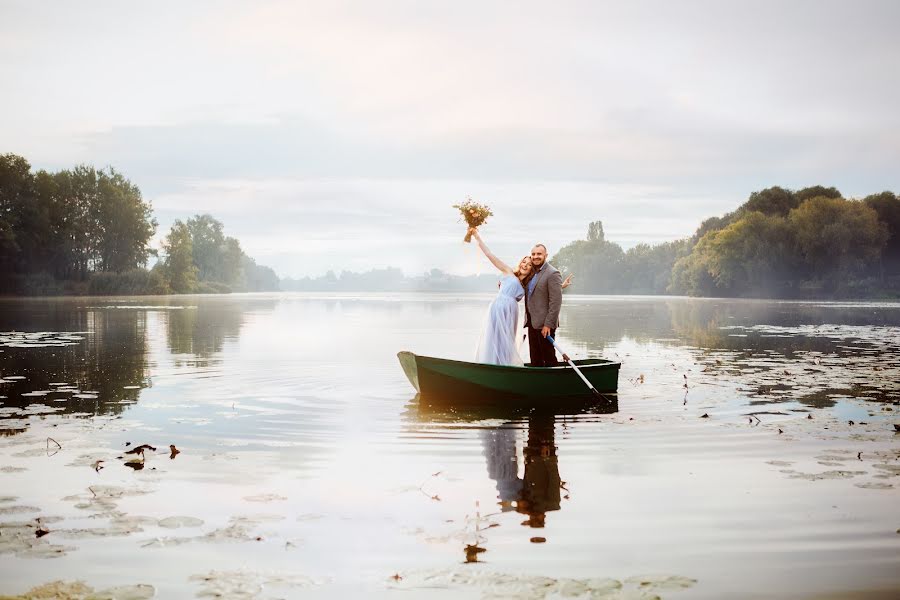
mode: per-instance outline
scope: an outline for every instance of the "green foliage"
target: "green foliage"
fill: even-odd
[[[601,221],[590,223],[588,230],[588,239],[575,241],[561,248],[551,261],[561,271],[575,273],[588,289],[582,291],[590,293],[618,293],[621,283],[617,275],[625,253],[619,245],[606,241]]]
[[[809,199],[791,212],[788,219],[792,230],[797,252],[807,268],[815,277],[837,284],[842,280],[863,275],[867,267],[878,259],[889,235],[887,226],[879,221],[877,211],[862,202],[822,196]]]
[[[760,191],[751,193],[749,198],[739,210],[743,212],[757,212],[767,215],[773,215],[786,216],[791,210],[799,205],[800,200],[793,192],[777,186],[775,186]]]
[[[63,282],[56,280],[51,274],[44,272],[40,272],[22,276],[17,278],[16,287],[18,292],[26,296],[52,296],[63,295],[67,292]]]
[[[196,287],[198,270],[193,261],[193,246],[191,233],[187,225],[181,221],[176,220],[163,244],[163,249],[165,253],[162,270],[171,289],[177,293],[192,293]]]
[[[96,251],[99,256],[100,270],[118,272],[135,269],[146,264],[150,251],[148,243],[156,230],[157,222],[153,217],[150,204],[142,200],[140,190],[120,174],[110,168],[108,172],[97,172],[97,203],[96,228],[103,233],[98,240]]]
[[[233,291],[278,291],[279,279],[271,268],[259,265],[244,253],[237,239],[225,236],[223,224],[208,214],[192,216],[186,223],[176,220],[164,244],[165,259],[163,259],[164,271],[173,290],[180,293],[229,293]]]
[[[822,197],[834,199],[839,199],[843,198],[842,194],[834,187],[828,188],[818,185],[800,189],[794,193],[798,206],[807,200],[814,198]]]
[[[280,281],[274,270],[267,266],[259,265],[249,256],[242,255],[242,266],[244,278],[244,289],[251,292],[272,291],[278,291],[280,288]]]
[[[690,250],[689,240],[683,239],[651,246],[647,244],[639,244],[626,251],[622,265],[621,276],[625,293],[640,294],[666,294],[670,285],[671,277],[675,262]]]
[[[145,265],[150,252],[149,241],[156,229],[150,204],[143,200],[139,189],[113,169],[98,170],[83,165],[69,171],[32,173],[30,166],[24,158],[11,154],[0,156],[0,276],[10,277],[45,273],[58,280],[86,280],[91,273],[127,271]]]
[[[696,244],[703,236],[712,231],[717,231],[724,228],[736,218],[736,213],[732,212],[720,217],[710,217],[704,220],[698,228],[690,240],[692,245]]]
[[[24,274],[14,274],[8,277],[0,278],[0,294],[9,294],[25,296],[50,296],[73,295],[84,295],[87,291],[87,282],[68,280],[59,280],[49,273],[45,272]]]
[[[88,285],[88,293],[92,295],[142,295],[153,294],[157,295],[168,294],[171,290],[162,272],[157,269],[149,270],[137,268],[117,273],[109,272],[95,273],[91,275]]]
[[[225,294],[233,292],[232,288],[225,284],[218,282],[208,281],[204,281],[198,283],[194,292],[201,294]]]
[[[679,257],[673,266],[670,284],[666,291],[670,293],[702,296],[715,295],[716,283],[709,269],[708,258],[712,252],[708,249],[717,230],[713,230],[703,235],[695,245],[689,254]]]
[[[278,278],[271,269],[257,265],[243,253],[237,239],[224,236],[222,224],[210,215],[198,215],[186,223],[176,222],[164,244],[166,255],[151,272],[145,270],[149,256],[156,253],[148,245],[157,228],[150,203],[143,200],[140,189],[112,168],[100,170],[84,165],[53,173],[42,170],[32,174],[30,164],[19,155],[0,155],[0,293],[51,294],[88,292],[102,294],[193,292],[200,281],[210,283],[204,289],[217,291],[278,289]]]
[[[826,188],[822,186],[812,186],[795,192],[779,186],[774,186],[750,194],[749,199],[736,210],[721,217],[711,217],[703,221],[692,238],[692,242],[696,244],[707,233],[724,229],[748,213],[759,212],[765,215],[786,217],[793,209],[809,198],[822,196],[833,198],[841,198],[840,192],[835,188]]]
[[[0,267],[2,274],[8,277],[15,273],[21,273],[25,255],[34,253],[34,236],[31,230],[32,222],[38,220],[36,207],[33,201],[34,191],[34,181],[30,171],[30,165],[24,158],[11,154],[0,156]]]
[[[709,295],[794,296],[833,294],[872,293],[874,269],[888,238],[888,226],[879,220],[879,214],[869,203],[843,199],[834,188],[815,186],[795,193],[773,187],[753,194],[747,204],[768,211],[740,211],[736,219],[720,229],[712,228],[699,239],[688,255],[678,261],[673,270],[671,292],[703,296]],[[791,198],[802,200],[785,215],[784,210]],[[891,198],[881,197],[872,203],[891,207]]]
[[[785,269],[790,259],[790,232],[784,219],[754,211],[746,214],[723,229],[710,232],[703,237],[692,252],[694,262],[690,266],[695,269],[705,269],[716,289],[725,291],[731,294],[743,294],[758,290],[772,291],[776,289],[785,276]],[[710,280],[704,278],[698,273],[691,273],[692,277],[708,291]]]
[[[597,242],[605,242],[605,235],[602,223],[602,221],[597,221],[589,224],[588,230],[587,241],[592,243]]]
[[[563,247],[551,260],[555,266],[565,272],[576,274],[579,293],[605,293],[660,294],[666,292],[673,266],[678,257],[688,249],[688,240],[669,242],[652,247],[646,244],[641,244],[630,249],[626,252],[617,244],[606,240],[602,222],[598,221],[589,224],[587,239],[573,242]]]
[[[241,273],[241,257],[243,253],[237,239],[224,236],[224,225],[209,214],[195,216],[187,221],[187,227],[190,232],[193,248],[193,261],[198,270],[198,277],[200,281],[214,281],[231,285],[237,283]]]
[[[587,240],[580,240],[563,247],[552,260],[557,267],[577,273],[577,291],[581,293],[669,293],[699,296],[807,297],[818,296],[865,296],[900,293],[900,198],[889,191],[867,197],[864,201],[847,200],[833,187],[813,186],[795,192],[776,186],[753,193],[740,208],[723,216],[706,218],[691,238],[652,246],[640,244],[623,253],[619,246],[605,240],[601,223],[591,223]]]
[[[889,276],[893,275],[900,276],[900,197],[889,191],[867,196],[863,201],[877,213],[879,220],[886,226],[889,237],[882,253],[883,265],[885,274]]]

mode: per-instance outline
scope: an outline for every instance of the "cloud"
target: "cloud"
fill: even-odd
[[[900,76],[899,4],[889,1],[703,2],[572,2],[553,7],[538,2],[483,2],[423,3],[410,0],[387,2],[163,2],[148,6],[113,2],[44,4],[4,2],[0,23],[1,130],[8,150],[24,154],[39,168],[64,168],[80,162],[115,166],[141,187],[157,209],[162,227],[201,211],[216,214],[261,262],[271,259],[285,275],[393,264],[409,269],[437,266],[459,271],[473,268],[454,259],[459,231],[448,206],[470,195],[496,208],[491,237],[503,253],[520,254],[522,242],[538,235],[553,247],[581,236],[588,221],[603,218],[609,237],[626,245],[688,235],[702,218],[731,210],[752,191],[769,186],[835,185],[849,196],[900,188]]]
[[[588,221],[604,220],[608,237],[628,247],[641,242],[659,242],[677,235],[690,235],[701,218],[715,211],[717,198],[680,195],[679,191],[660,187],[582,182],[520,183],[424,179],[261,180],[193,181],[188,189],[159,196],[154,202],[163,235],[175,218],[185,219],[199,212],[211,212],[224,222],[227,234],[239,238],[246,250],[260,262],[271,265],[282,275],[321,274],[328,270],[367,270],[374,267],[395,266],[413,274],[435,267],[462,274],[487,269],[487,264],[471,253],[463,253],[461,241],[465,229],[451,205],[470,195],[490,205],[496,214],[483,230],[494,251],[510,260],[525,253],[539,239],[554,251],[574,239],[584,238]]]

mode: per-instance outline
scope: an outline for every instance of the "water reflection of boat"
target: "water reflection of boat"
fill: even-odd
[[[457,404],[525,400],[530,404],[545,402],[556,403],[561,400],[583,400],[591,397],[591,392],[570,366],[564,365],[553,367],[520,367],[482,364],[415,355],[410,352],[399,352],[398,357],[405,374],[423,399]],[[583,359],[574,362],[595,388],[601,392],[616,393],[620,363],[603,359]]]
[[[489,478],[495,483],[497,504],[501,512],[517,512],[528,517],[521,524],[531,528],[544,528],[548,513],[560,510],[564,499],[568,498],[566,483],[561,479],[555,435],[558,420],[562,418],[564,427],[595,415],[617,413],[617,403],[599,405],[588,409],[575,410],[557,409],[528,411],[492,406],[467,409],[447,409],[424,404],[419,401],[416,420],[434,423],[449,422],[456,424],[469,423],[478,428]],[[527,426],[527,435],[519,453],[520,431]],[[503,422],[498,425],[483,425],[482,421],[495,422],[499,419]],[[534,537],[533,541],[544,541],[544,537]],[[477,545],[470,548],[483,548]]]
[[[527,440],[523,448],[524,471],[522,480],[523,486],[516,504],[516,511],[529,517],[522,525],[538,528],[544,528],[546,513],[561,509],[561,490],[564,485],[560,477],[557,450],[555,443],[555,416],[537,414],[529,417]]]
[[[523,449],[524,472],[519,477],[519,465],[515,430],[508,427],[499,427],[482,430],[481,435],[487,466],[488,476],[496,483],[498,504],[502,512],[514,511],[527,515],[528,519],[522,524],[530,527],[543,528],[546,512],[560,510],[562,482],[560,477],[555,436],[555,417],[551,414],[536,414],[528,417],[528,437]]]
[[[527,418],[527,437],[522,448],[522,461],[524,469],[519,477],[519,455],[517,449],[517,423],[509,422],[497,427],[485,428],[481,433],[484,454],[486,459],[488,476],[496,483],[498,506],[502,512],[516,511],[528,517],[522,524],[532,528],[544,528],[547,513],[561,509],[561,501],[568,498],[566,483],[560,478],[559,461],[555,437],[558,413],[545,411],[532,411]],[[617,406],[607,406],[591,412],[599,414],[616,412]]]

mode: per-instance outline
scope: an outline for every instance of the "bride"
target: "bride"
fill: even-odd
[[[516,342],[519,314],[518,302],[524,297],[527,286],[533,274],[533,268],[530,256],[525,256],[514,269],[495,256],[488,248],[475,228],[470,228],[469,232],[476,240],[482,252],[503,275],[500,281],[498,294],[489,307],[484,329],[476,354],[476,362],[491,364],[523,367],[524,363],[519,354]],[[563,283],[562,287],[566,288],[571,282],[571,275]]]

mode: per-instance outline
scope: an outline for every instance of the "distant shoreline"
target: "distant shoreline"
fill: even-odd
[[[281,290],[245,292],[164,294],[112,294],[106,295],[86,294],[34,295],[20,295],[0,294],[0,301],[33,300],[87,300],[91,299],[108,300],[136,298],[147,299],[186,298],[224,298],[287,296],[294,295],[305,296],[344,297],[353,297],[357,295],[391,295],[395,296],[414,295],[430,295],[439,296],[454,295],[491,298],[495,293],[489,290],[423,289],[419,290],[406,289],[402,290]],[[695,300],[710,301],[763,301],[800,303],[807,302],[877,302],[900,303],[900,296],[871,296],[867,297],[853,296],[767,297],[743,296],[697,296],[666,294],[607,294],[566,292],[563,297],[598,298]]]

